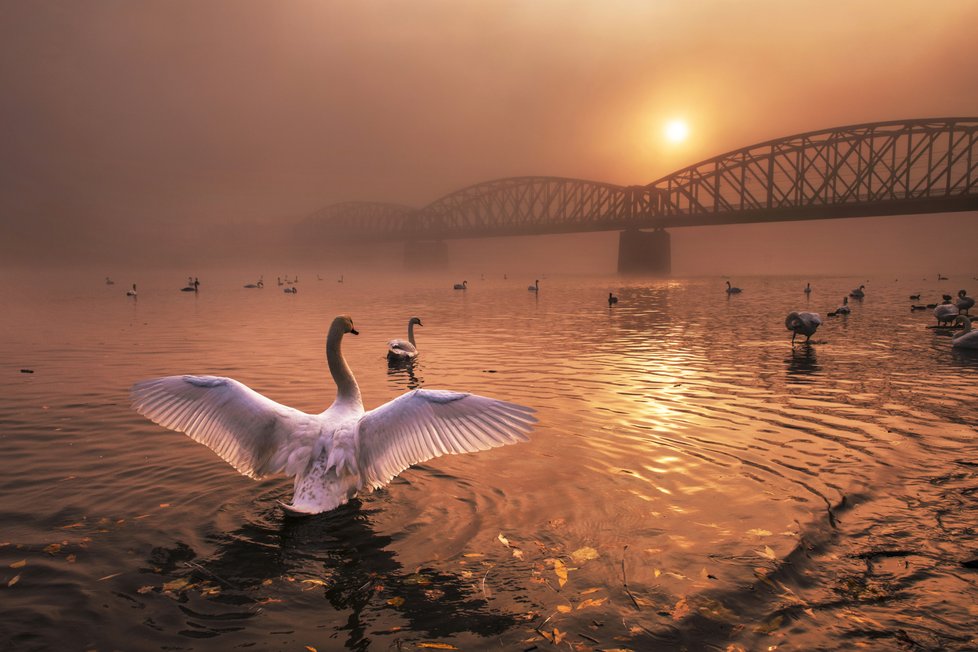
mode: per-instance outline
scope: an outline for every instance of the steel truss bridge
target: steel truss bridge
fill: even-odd
[[[642,187],[556,177],[517,177],[484,182],[454,192],[420,208],[385,203],[349,202],[328,206],[306,219],[299,227],[300,237],[336,241],[418,241],[617,230],[660,229],[672,227],[964,211],[978,211],[978,118],[929,118],[855,125],[805,133],[756,144],[691,165]]]

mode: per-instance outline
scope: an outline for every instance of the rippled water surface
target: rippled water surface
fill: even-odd
[[[525,289],[534,279],[471,281],[466,292],[450,289],[457,278],[317,279],[302,273],[297,295],[241,287],[251,279],[224,274],[202,279],[200,294],[180,293],[181,275],[140,279],[138,301],[86,274],[13,280],[0,288],[4,313],[0,343],[0,596],[0,648],[21,650],[414,649],[437,643],[461,649],[627,649],[974,649],[978,571],[962,563],[976,558],[978,474],[978,354],[951,349],[950,331],[932,328],[930,311],[910,313],[910,293],[932,302],[962,283],[858,278],[742,278],[743,294],[727,298],[722,279],[626,281],[610,278],[543,278],[538,297]],[[283,478],[253,482],[183,435],[159,428],[129,409],[127,388],[140,378],[185,373],[228,375],[277,401],[314,413],[323,410],[334,396],[324,357],[325,329],[337,313],[350,313],[361,335],[343,341],[369,410],[413,387],[465,390],[533,406],[540,421],[529,442],[472,455],[437,458],[403,472],[390,486],[331,513],[304,519],[285,518],[278,502],[290,499],[291,482]],[[412,368],[388,368],[385,340],[403,336],[410,315],[423,318],[417,336],[421,356]],[[792,346],[783,319],[792,308],[822,312],[824,323],[809,345]],[[851,288],[863,283],[867,292],[848,317],[825,318]],[[608,290],[621,296],[618,306],[607,306]]]

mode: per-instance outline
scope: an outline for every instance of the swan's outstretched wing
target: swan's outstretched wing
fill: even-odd
[[[370,488],[381,487],[406,468],[440,455],[474,452],[528,440],[527,435],[536,421],[532,408],[472,394],[447,391],[416,389],[364,414],[358,423],[359,463],[364,485]]]
[[[268,399],[238,381],[224,377],[184,375],[158,378],[135,383],[131,390],[132,406],[136,411],[163,427],[182,432],[210,448],[242,474],[257,479],[273,473],[284,472],[292,476],[305,468],[309,461],[319,436],[318,422],[315,417]]]

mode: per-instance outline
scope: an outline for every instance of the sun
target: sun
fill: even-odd
[[[673,143],[679,143],[685,140],[689,134],[689,128],[685,121],[677,119],[669,122],[665,125],[664,133],[667,139],[668,140]]]

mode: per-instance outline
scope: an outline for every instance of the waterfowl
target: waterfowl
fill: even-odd
[[[388,341],[388,351],[387,356],[389,361],[402,361],[412,359],[416,357],[418,353],[414,336],[414,325],[423,326],[421,319],[415,316],[410,318],[408,325],[408,337],[407,341],[398,339]]]
[[[843,303],[834,311],[828,313],[828,316],[846,315],[851,313],[851,309],[848,303],[848,297],[843,297]]]
[[[812,290],[811,291],[810,283],[806,283],[806,287],[804,289],[804,293],[806,294],[810,294]]]
[[[919,293],[915,295],[910,295],[909,299],[913,301],[915,301],[919,300],[921,295]]]
[[[528,286],[528,291],[534,292],[538,292],[539,290],[539,279],[535,280],[534,285]]]
[[[136,284],[134,283],[132,284],[132,288],[131,290],[127,290],[126,295],[136,297],[137,295]]]
[[[456,283],[455,285],[454,283],[453,289],[458,290],[466,290],[467,288],[467,281],[463,280],[464,281],[460,284]]]
[[[115,283],[114,282],[110,277],[106,276],[105,279],[105,284],[109,285],[113,285]]]
[[[918,311],[927,310],[927,305],[912,304],[910,308],[912,312],[914,311]]]
[[[726,291],[728,294],[741,293],[742,289],[741,288],[732,286],[729,280],[726,283],[727,287]]]
[[[244,475],[256,479],[279,473],[294,477],[294,493],[290,504],[282,506],[291,514],[314,514],[333,510],[361,492],[381,488],[408,467],[440,455],[473,452],[525,441],[536,420],[530,407],[463,392],[416,389],[370,411],[364,411],[360,390],[340,348],[344,334],[357,334],[350,316],[339,316],[334,319],[327,334],[326,357],[337,391],[335,401],[321,414],[308,414],[278,403],[227,377],[183,375],[157,378],[135,383],[131,390],[132,407],[139,413],[163,427],[182,432],[207,446]]]
[[[861,285],[857,288],[852,290],[849,296],[856,298],[864,298],[865,294],[864,291],[865,285]]]
[[[972,298],[967,296],[967,291],[963,289],[958,291],[958,299],[955,304],[958,309],[959,313],[963,313],[968,314],[970,308],[975,305],[975,300]]]
[[[953,322],[959,311],[956,305],[952,304],[950,295],[943,295],[944,302],[934,307],[933,314],[937,320],[938,326],[948,326]]]
[[[958,315],[955,319],[955,324],[962,324],[964,328],[962,332],[952,335],[952,348],[959,348],[978,349],[978,330],[972,330],[971,321],[967,316]]]
[[[610,292],[609,291],[608,300],[609,305],[613,305],[618,303],[619,299],[615,296]]]
[[[940,271],[937,276],[937,280],[940,281],[945,280],[949,280],[949,278],[941,275]]]
[[[257,282],[258,283],[248,284],[244,285],[244,288],[248,288],[252,289],[257,288],[264,288],[263,277],[262,275]]]
[[[297,294],[297,288],[293,287],[285,287],[283,291],[285,293]]]
[[[798,334],[802,334],[806,336],[806,342],[808,342],[821,323],[821,318],[817,313],[792,311],[787,315],[785,323],[786,329],[793,332],[792,343],[794,343],[795,338]]]

